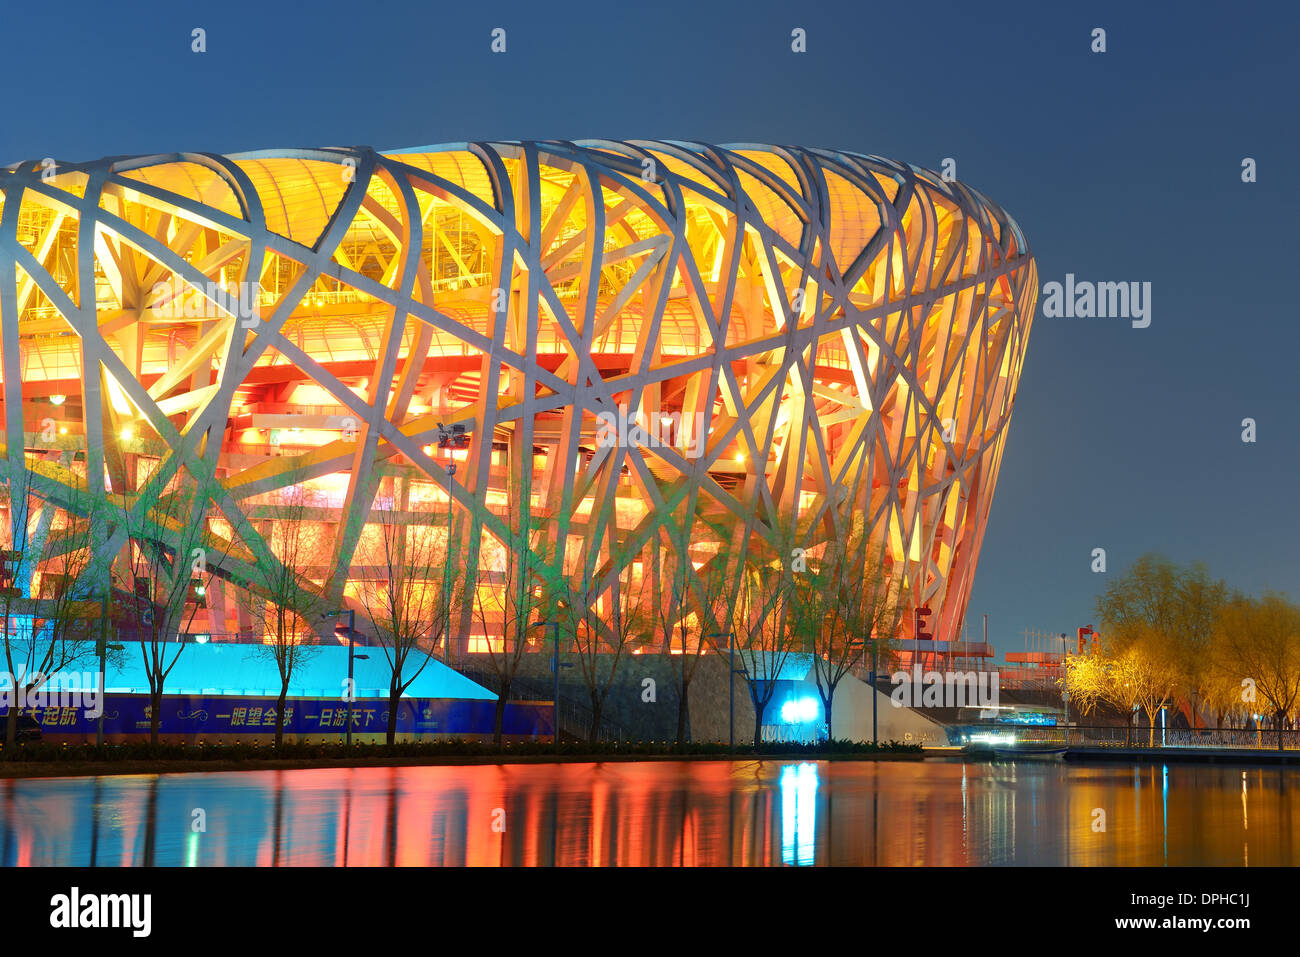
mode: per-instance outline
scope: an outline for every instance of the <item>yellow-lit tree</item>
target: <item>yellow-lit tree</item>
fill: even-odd
[[[1222,608],[1215,625],[1215,640],[1220,645],[1227,668],[1247,681],[1247,690],[1265,701],[1277,732],[1278,749],[1283,747],[1283,730],[1300,697],[1300,609],[1281,595],[1267,592],[1262,598],[1235,597]]]
[[[1102,654],[1092,652],[1078,655],[1071,653],[1066,655],[1063,676],[1058,683],[1069,695],[1079,714],[1084,717],[1090,715],[1099,704],[1110,699],[1108,685],[1111,679],[1107,666],[1108,662]]]
[[[1111,655],[1108,670],[1110,679],[1108,695],[1112,703],[1125,709],[1131,720],[1135,705],[1140,707],[1147,716],[1149,725],[1149,746],[1154,746],[1155,720],[1161,709],[1170,703],[1179,689],[1183,672],[1166,641],[1159,634],[1136,627],[1130,641]]]
[[[1142,681],[1151,695],[1164,688],[1171,670],[1173,684],[1161,706],[1181,700],[1196,702],[1210,658],[1211,633],[1219,610],[1228,597],[1225,583],[1212,578],[1203,564],[1180,565],[1159,554],[1146,554],[1135,561],[1132,566],[1114,578],[1097,601],[1097,612],[1111,657],[1118,658],[1131,647],[1138,649],[1135,657],[1125,665],[1127,671],[1148,676]]]

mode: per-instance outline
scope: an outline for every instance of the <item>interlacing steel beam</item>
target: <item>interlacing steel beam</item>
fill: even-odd
[[[952,638],[964,617],[1037,298],[1036,267],[1017,224],[975,190],[903,163],[851,153],[751,145],[586,141],[460,144],[380,153],[369,149],[272,150],[226,156],[185,152],[75,164],[24,162],[0,171],[0,306],[6,477],[31,473],[31,492],[54,507],[98,521],[97,500],[128,509],[134,520],[110,522],[95,537],[102,567],[121,560],[127,528],[147,528],[165,550],[181,539],[166,523],[142,521],[168,489],[190,481],[206,496],[204,536],[222,556],[223,589],[259,589],[282,561],[276,504],[307,501],[320,533],[301,585],[336,607],[382,571],[364,558],[384,522],[428,530],[492,579],[503,542],[516,540],[522,511],[556,577],[582,566],[606,594],[684,546],[699,566],[720,548],[781,549],[794,537],[809,548],[865,526],[891,581],[932,612],[936,638]],[[211,603],[211,631],[236,632],[232,601]],[[438,448],[438,438],[456,424],[468,432],[466,449]]]

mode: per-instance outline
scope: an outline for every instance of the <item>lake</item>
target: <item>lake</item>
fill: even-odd
[[[970,761],[950,758],[908,762],[670,761],[293,770],[0,780],[0,855],[5,865],[186,866],[543,865],[1292,865],[1300,863],[1300,777],[1287,768]]]

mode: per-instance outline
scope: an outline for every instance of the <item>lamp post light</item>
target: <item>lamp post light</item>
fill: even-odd
[[[444,593],[446,619],[444,625],[447,659],[451,660],[451,580],[450,576],[451,562],[450,550],[452,541],[453,503],[452,486],[456,468],[455,463],[449,463],[445,468],[447,479],[448,509],[447,532],[444,560]]]
[[[96,745],[101,749],[103,745],[103,733],[104,709],[106,701],[106,654],[108,650],[120,651],[124,649],[124,645],[107,643],[108,594],[106,593],[101,599],[101,618],[100,633],[97,645],[99,668],[99,707],[100,713],[97,720]]]
[[[736,673],[745,673],[734,668],[734,632],[716,633],[706,635],[705,639],[719,638],[726,637],[728,641],[729,702],[729,750],[734,753],[734,682]]]
[[[447,656],[450,661],[451,654],[451,636],[450,632],[451,610],[451,591],[450,580],[453,509],[453,478],[456,472],[456,466],[453,460],[444,467],[447,478],[448,509],[447,540],[445,553],[444,584],[447,620],[445,627],[445,636]],[[464,424],[454,424],[449,427],[440,422],[437,425],[439,449],[447,449],[451,459],[453,449],[464,449],[469,447],[469,437]]]
[[[347,695],[347,723],[345,733],[345,745],[350,748],[352,741],[353,705],[355,698],[354,673],[354,657],[360,657],[364,660],[368,660],[368,656],[356,656],[354,651],[355,645],[355,609],[346,609],[333,612],[326,612],[321,615],[322,619],[335,618],[342,614],[345,610],[349,616],[348,635],[349,641]]]
[[[873,746],[878,746],[877,713],[878,697],[877,686],[877,645],[875,641],[871,641],[872,658],[871,673],[870,673],[872,696]]]
[[[872,738],[873,746],[878,745],[876,673],[877,667],[877,643],[868,637],[860,640],[851,641],[850,645],[862,644],[863,648],[863,667],[866,668],[866,654],[868,643],[871,648],[871,669],[869,675],[869,686],[871,691],[872,713]],[[828,721],[828,736],[832,730]]]
[[[348,699],[346,725],[345,745],[350,748],[352,741],[353,715],[355,696],[354,672],[355,644],[355,610],[348,608],[349,616]]]
[[[555,748],[558,754],[560,739],[559,706],[560,677],[559,644],[559,623],[554,621],[542,621],[533,623],[533,627],[548,627],[553,629],[554,647],[552,667],[554,674],[554,697],[553,706],[554,740]]]
[[[106,660],[106,633],[108,613],[108,591],[101,596],[101,614],[100,629],[97,646],[99,665],[99,678],[100,712],[97,725],[97,747],[103,747],[103,718]]]
[[[1069,747],[1070,738],[1069,721],[1069,707],[1070,695],[1068,691],[1068,637],[1067,633],[1061,633],[1060,637],[1062,641],[1062,655],[1060,664],[1062,692],[1064,729],[1065,746]]]
[[[353,654],[352,647],[350,643],[349,662],[349,671],[351,698],[349,701],[347,721],[346,741],[347,747],[351,745],[351,736],[353,724],[353,703],[356,697],[354,688],[351,681],[352,675],[352,660],[369,660],[369,655],[365,654]]]

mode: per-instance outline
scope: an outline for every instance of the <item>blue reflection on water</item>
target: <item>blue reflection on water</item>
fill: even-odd
[[[816,797],[818,787],[817,766],[811,763],[802,763],[796,766],[788,765],[781,770],[780,787],[782,806],[782,862],[787,865],[809,866],[815,863]]]

